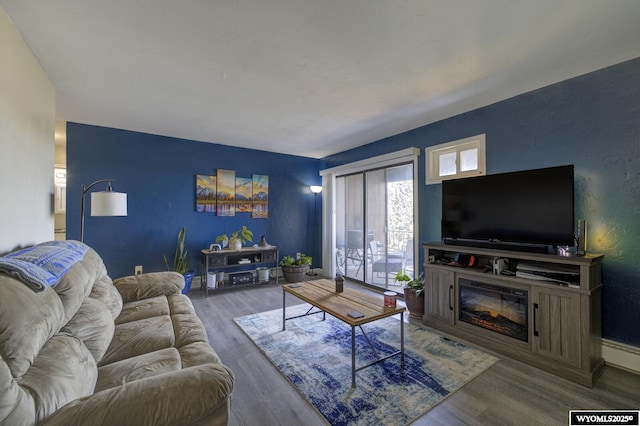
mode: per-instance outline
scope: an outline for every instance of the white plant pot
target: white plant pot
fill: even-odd
[[[239,239],[237,239],[233,241],[231,245],[232,250],[239,251],[242,249],[242,241]]]
[[[207,287],[210,289],[215,289],[217,286],[217,277],[215,272],[209,272],[207,275]]]

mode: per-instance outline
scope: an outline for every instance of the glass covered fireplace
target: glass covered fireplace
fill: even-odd
[[[528,341],[528,291],[479,282],[461,278],[458,282],[459,296],[459,320],[526,342]]]

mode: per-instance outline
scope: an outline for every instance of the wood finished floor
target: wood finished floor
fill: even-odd
[[[508,358],[495,354],[500,361],[417,420],[413,425],[567,425],[569,409],[640,409],[640,375],[607,366],[594,388],[587,388]],[[192,290],[190,296],[197,312],[206,327],[210,343],[224,363],[234,371],[236,379],[232,400],[230,426],[279,425],[326,425],[324,419],[315,410],[278,371],[233,322],[234,318],[282,307],[282,289],[274,284],[208,294],[206,299],[200,290]],[[288,306],[301,303],[288,294],[286,300]]]

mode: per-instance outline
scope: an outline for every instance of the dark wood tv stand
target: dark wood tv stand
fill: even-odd
[[[601,372],[604,365],[601,347],[601,300],[602,288],[601,271],[603,255],[595,254],[563,256],[448,245],[438,242],[423,244],[425,260],[425,313],[423,320],[425,325],[458,337],[587,386],[591,387]],[[527,341],[519,340],[460,320],[459,283],[461,279],[528,293],[528,308]],[[532,262],[543,267],[562,267],[579,276],[577,283],[568,286],[544,280],[494,274],[491,268],[484,267],[492,262],[494,258],[505,258],[509,260],[512,268],[519,262]],[[453,259],[456,254],[474,257],[474,267],[454,266],[445,263],[444,259]]]

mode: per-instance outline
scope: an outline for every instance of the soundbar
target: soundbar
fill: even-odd
[[[549,254],[555,254],[552,246],[545,245],[510,242],[505,242],[497,240],[477,240],[457,238],[443,238],[443,242],[448,245],[464,246],[503,250],[521,252]]]

